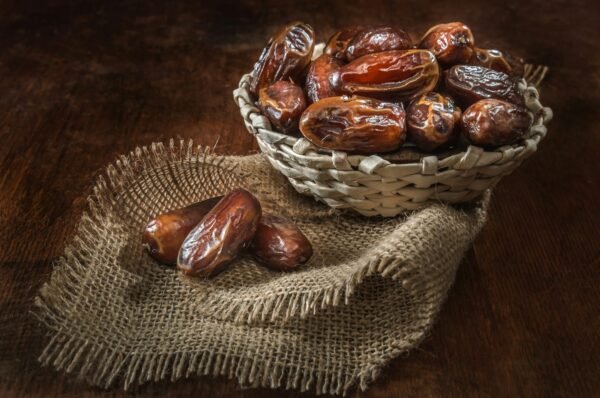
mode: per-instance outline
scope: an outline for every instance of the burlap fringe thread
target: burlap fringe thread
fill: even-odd
[[[174,380],[195,375],[221,375],[237,379],[241,385],[305,390],[314,388],[317,394],[345,394],[356,382],[363,391],[370,382],[376,378],[382,366],[393,357],[414,347],[424,337],[424,333],[416,331],[384,357],[359,372],[343,373],[330,372],[326,369],[307,368],[211,351],[197,352],[178,352],[124,353],[105,345],[100,341],[92,341],[71,333],[61,325],[71,308],[71,301],[81,299],[81,282],[90,270],[87,266],[95,252],[96,221],[111,216],[105,211],[119,206],[114,193],[119,187],[134,183],[138,172],[167,164],[188,162],[190,170],[196,170],[200,162],[233,169],[236,163],[225,164],[223,158],[211,155],[210,150],[195,146],[190,142],[176,144],[172,139],[169,145],[153,144],[148,148],[138,148],[128,156],[122,156],[112,165],[107,168],[106,177],[100,176],[89,201],[89,213],[83,214],[72,243],[55,265],[50,281],[44,285],[36,299],[38,317],[54,334],[39,359],[41,363],[75,374],[93,384],[106,388],[114,384],[117,379],[122,379],[126,390],[136,384],[168,378]],[[340,288],[328,287],[313,295],[291,294],[231,303],[217,302],[218,296],[207,302],[215,309],[211,316],[236,322],[276,321],[281,318],[305,317],[327,307],[336,306],[343,300],[347,305],[355,289],[367,276],[376,273],[394,280],[402,279],[401,283],[407,286],[413,283],[410,276],[412,271],[391,254],[374,259]],[[485,203],[480,210],[479,225],[473,229],[471,239],[477,234],[485,218]],[[449,279],[452,284],[455,268],[448,267]],[[333,210],[316,207],[323,212],[331,215]],[[147,218],[147,213],[138,216]],[[246,176],[252,183],[252,176]]]

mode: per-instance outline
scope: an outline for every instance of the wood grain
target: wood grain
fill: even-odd
[[[241,390],[233,381],[206,378],[149,384],[127,394],[119,390],[103,391],[38,365],[36,359],[47,337],[44,329],[30,314],[32,300],[72,233],[77,218],[86,207],[86,197],[101,169],[117,155],[142,145],[174,138],[192,138],[199,144],[214,146],[218,153],[244,154],[256,151],[256,145],[245,131],[230,94],[242,73],[249,70],[271,32],[287,20],[302,19],[316,27],[322,39],[343,25],[358,23],[394,24],[418,35],[434,23],[460,19],[473,28],[479,45],[510,49],[526,56],[531,62],[549,65],[552,71],[543,87],[542,100],[556,113],[538,153],[499,185],[493,196],[489,222],[464,261],[437,324],[422,345],[407,356],[394,360],[377,382],[365,393],[352,393],[355,397],[494,396],[600,396],[600,292],[599,132],[600,84],[599,6],[597,2],[544,0],[524,1],[457,2],[430,0],[386,1],[181,1],[55,1],[49,2],[14,1],[0,3],[0,397],[122,397],[126,396],[291,397],[311,395],[269,390]]]

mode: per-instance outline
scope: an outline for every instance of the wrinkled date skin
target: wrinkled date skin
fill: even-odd
[[[250,253],[257,257],[260,261],[271,269],[283,271],[290,271],[307,262],[311,257],[313,253],[312,245],[308,239],[296,225],[289,219],[282,217],[265,214],[260,219],[256,233],[250,249]]]
[[[225,269],[228,264],[232,262],[241,250],[245,248],[252,240],[256,231],[262,210],[259,201],[250,193],[242,189],[236,189],[221,199],[217,204],[187,236],[180,249],[177,261],[177,268],[186,275],[207,277],[216,275]]]
[[[341,61],[347,62],[346,51],[352,40],[355,36],[366,28],[365,26],[358,25],[346,27],[339,31],[334,34],[328,41],[326,45],[323,53],[329,55]]]
[[[530,113],[525,108],[504,101],[493,99],[489,99],[479,101],[472,105],[464,111],[461,121],[463,133],[470,142],[476,145],[487,147],[493,147],[503,145],[511,144],[522,138],[529,129],[533,119]]]
[[[492,49],[487,49],[475,48],[473,56],[468,64],[477,66],[481,66],[508,74],[511,74],[512,68],[506,59],[501,51]]]
[[[364,55],[381,52],[395,50],[403,50],[412,48],[412,42],[410,36],[404,31],[400,29],[391,27],[378,27],[365,29],[356,34],[349,43],[346,52],[346,60],[352,61]]]
[[[302,74],[304,73],[311,59],[314,47],[315,36],[312,27],[301,22],[292,22],[286,26],[270,39],[267,45],[262,52],[257,62],[254,67],[250,89],[254,94],[258,94],[259,90],[276,81],[291,79],[300,84]]]
[[[365,55],[341,67],[339,71],[332,75],[333,86],[342,93],[368,96],[397,101],[409,100],[433,89],[437,84],[440,74],[440,68],[433,54],[426,50],[396,50]]]
[[[288,134],[294,134],[298,132],[298,125],[300,117],[307,106],[307,102],[302,88],[288,81],[282,80],[274,83],[264,88],[259,91],[259,107],[268,118],[278,131]]]
[[[330,97],[314,103],[307,108],[300,120],[300,129],[302,134],[316,146],[328,149],[365,154],[394,151],[404,142],[406,137],[405,112],[401,104],[385,102],[376,99],[361,97]]]
[[[516,79],[502,72],[479,66],[461,65],[457,65],[446,71],[445,78],[445,88],[452,97],[456,99],[464,106],[468,106],[482,99],[498,99],[521,105],[524,103],[523,96],[519,93]]]
[[[218,202],[223,197],[216,197],[192,204],[186,207],[161,214],[149,221],[143,233],[142,242],[152,258],[165,265],[175,265],[177,261],[177,255],[184,240],[189,233]]]
[[[427,49],[433,53],[442,65],[447,66],[458,64],[465,64],[472,58],[474,50],[474,37],[469,27],[462,23],[458,22],[442,24],[434,26],[427,31],[419,44],[419,48]]]
[[[411,103],[407,110],[407,129],[408,137],[422,150],[427,151],[431,151],[447,145],[451,143],[456,139],[459,129],[456,128],[460,120],[461,114],[460,108],[455,105],[453,99],[434,92],[430,92],[423,95]]]
[[[308,98],[310,103],[318,101],[324,98],[330,97],[338,95],[334,90],[331,83],[331,76],[338,71],[342,64],[340,60],[328,54],[322,54],[321,56],[312,62],[306,78],[305,88],[306,88]]]

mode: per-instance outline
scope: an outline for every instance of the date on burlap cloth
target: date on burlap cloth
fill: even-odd
[[[82,216],[76,233],[37,299],[37,314],[50,330],[51,338],[39,359],[42,363],[78,375],[92,384],[104,387],[120,384],[126,388],[138,383],[200,375],[225,375],[245,386],[282,387],[341,395],[354,386],[365,389],[388,361],[416,346],[430,329],[452,283],[461,258],[485,222],[487,200],[459,208],[439,204],[393,219],[369,218],[337,212],[297,194],[261,155],[238,157],[214,155],[185,141],[141,148],[117,160],[97,182],[87,213]],[[296,273],[272,272],[245,257],[214,279],[205,280],[185,278],[172,268],[160,266],[145,254],[141,244],[141,233],[147,221],[158,213],[232,190],[242,186],[256,194],[266,211],[286,215],[295,220],[314,245],[314,257]]]

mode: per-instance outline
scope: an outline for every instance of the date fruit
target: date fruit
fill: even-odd
[[[314,32],[311,26],[297,21],[287,25],[274,35],[263,50],[257,62],[254,67],[250,89],[254,94],[258,94],[259,90],[276,81],[291,79],[297,83],[300,83],[302,75],[310,62],[313,53],[315,37]]]
[[[346,51],[352,40],[355,36],[367,27],[358,25],[356,26],[349,26],[335,33],[328,41],[324,49],[324,53],[340,60],[341,61],[347,61],[346,55]]]
[[[433,53],[442,65],[447,66],[467,63],[472,57],[474,50],[474,37],[469,27],[462,23],[458,22],[435,25],[427,31],[421,40],[418,48],[427,49]]]
[[[414,100],[407,109],[407,133],[409,138],[423,151],[431,151],[451,143],[456,137],[459,129],[455,128],[459,123],[461,115],[461,110],[456,106],[451,98],[434,92],[429,92]]]
[[[177,261],[177,256],[180,248],[184,240],[188,234],[219,201],[223,197],[216,197],[192,204],[186,207],[161,214],[149,221],[143,233],[142,242],[152,258],[163,264],[170,265],[175,265]]]
[[[471,59],[467,64],[484,67],[509,74],[511,74],[512,69],[510,65],[506,59],[501,51],[492,49],[487,49],[475,48],[473,55]]]
[[[524,103],[523,96],[519,93],[518,86],[518,81],[505,73],[479,66],[463,65],[457,65],[447,70],[445,76],[445,87],[449,94],[463,105],[468,106],[479,100],[486,99],[498,99],[521,105]]]
[[[321,100],[321,99],[338,95],[333,89],[330,78],[341,66],[342,64],[340,60],[328,54],[323,54],[312,62],[306,78],[305,86],[306,88],[308,98],[311,103]]]
[[[275,128],[280,131],[287,134],[292,134],[297,133],[299,120],[302,113],[305,109],[307,105],[306,99],[302,88],[286,80],[280,80],[260,90],[258,104],[263,113],[267,116]]]
[[[463,133],[470,142],[476,145],[487,147],[493,147],[503,145],[511,144],[524,137],[531,125],[533,120],[532,115],[524,108],[514,104],[499,100],[493,99],[485,99],[477,102],[465,110],[462,116],[461,122]]]
[[[433,54],[426,50],[395,50],[365,55],[341,67],[338,72],[332,75],[332,82],[336,90],[348,94],[362,95],[397,101],[409,100],[433,89],[437,84],[440,73],[440,68]]]
[[[378,27],[365,29],[356,34],[350,41],[346,50],[346,60],[352,61],[364,55],[381,52],[395,50],[403,50],[412,48],[412,42],[410,36],[404,31],[400,29],[391,27]]]
[[[179,252],[176,267],[186,275],[207,277],[215,275],[224,270],[229,263],[235,258],[237,254],[251,242],[256,231],[262,210],[259,202],[251,193],[242,189],[237,189],[224,196],[208,213],[197,226],[193,228],[184,241]]]
[[[313,254],[313,251],[311,243],[298,227],[290,220],[286,218],[272,215],[265,214],[260,219],[254,239],[250,248],[250,252],[264,264],[270,268],[282,271],[290,271],[294,269],[298,266],[307,262]]]
[[[328,149],[365,154],[394,151],[404,142],[406,137],[405,112],[401,104],[386,102],[372,98],[358,97],[330,97],[314,103],[307,108],[300,120],[300,129],[302,134],[316,146]]]

